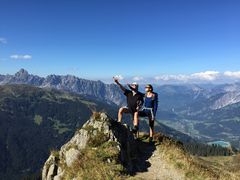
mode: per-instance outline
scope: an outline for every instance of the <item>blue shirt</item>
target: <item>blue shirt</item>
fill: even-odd
[[[155,95],[151,97],[147,97],[145,94],[144,101],[144,107],[147,108],[152,108],[154,117],[156,116],[156,114],[158,106],[158,94],[156,93],[153,94]]]

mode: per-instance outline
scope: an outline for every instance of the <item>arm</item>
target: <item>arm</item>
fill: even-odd
[[[120,88],[124,93],[126,90],[126,89],[123,85],[119,83],[118,79],[117,79],[113,77],[113,78],[115,82]]]
[[[137,102],[137,108],[136,108],[138,112],[142,107],[144,102],[143,98],[144,96],[143,97],[144,94],[140,93],[140,97]]]
[[[143,104],[143,101],[142,100],[138,100],[137,103],[136,111],[137,110],[138,112],[141,108]]]
[[[155,93],[154,104],[153,105],[153,109],[154,119],[156,116],[156,114],[158,106],[158,95],[159,94]]]

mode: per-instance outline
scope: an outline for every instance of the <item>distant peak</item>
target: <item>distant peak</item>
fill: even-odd
[[[22,73],[28,73],[28,71],[22,68],[17,72]]]
[[[26,75],[24,76],[28,75],[28,71],[22,68],[14,75],[17,76],[21,76]]]

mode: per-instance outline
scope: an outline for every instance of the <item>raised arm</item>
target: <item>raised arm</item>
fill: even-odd
[[[121,84],[119,82],[117,78],[113,77],[113,79],[117,85],[118,85],[123,92],[127,91],[126,90],[126,88]]]

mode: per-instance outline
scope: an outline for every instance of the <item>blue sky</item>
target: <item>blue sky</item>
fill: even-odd
[[[240,78],[240,4],[239,0],[119,0],[36,0],[0,0],[0,74],[13,74],[21,68],[27,69],[30,73],[45,76],[49,74],[70,74],[89,79],[107,79],[115,75],[120,75],[124,77],[135,77],[135,81],[146,78],[179,77],[191,77],[195,75],[204,76],[220,74],[223,76],[227,73],[235,78]]]

